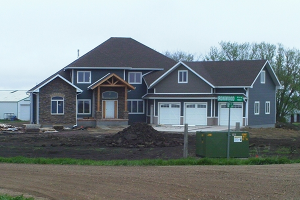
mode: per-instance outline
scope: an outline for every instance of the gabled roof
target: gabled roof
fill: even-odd
[[[26,92],[26,90],[0,90],[0,102],[18,102],[25,99],[29,97],[29,96]]]
[[[180,62],[175,65],[158,78],[151,84],[149,88],[153,87],[155,85],[163,79],[170,73],[178,67],[182,65],[186,67],[196,75],[207,83],[214,88],[222,87],[226,88],[235,87],[252,87],[255,81],[258,77],[261,71],[266,67],[275,85],[279,87],[280,84],[275,74],[268,61],[264,60],[243,60],[239,61],[212,61],[190,62]]]
[[[98,80],[94,83],[89,86],[88,85],[88,89],[94,89],[100,85],[104,84],[106,81],[108,84],[107,86],[113,87],[116,86],[128,86],[126,87],[132,90],[133,90],[136,88],[134,87],[124,80],[117,75],[113,73],[111,75],[110,73],[106,75]]]
[[[28,91],[30,93],[32,93],[39,92],[40,88],[41,88],[45,85],[52,81],[53,80],[57,78],[60,78],[67,83],[76,89],[76,92],[79,93],[84,92],[79,88],[63,77],[59,74],[54,74],[56,75],[51,76],[51,78],[46,79],[47,81],[42,82],[42,83]]]
[[[112,37],[76,60],[65,67],[65,69],[82,68],[104,68],[139,69],[162,70],[167,66],[171,67],[177,62],[152,49],[146,46],[131,38],[126,38]]]

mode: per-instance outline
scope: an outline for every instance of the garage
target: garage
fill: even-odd
[[[186,123],[190,125],[207,125],[207,107],[206,103],[186,103],[185,106],[185,123]]]
[[[160,103],[159,106],[159,124],[180,124],[180,103]]]
[[[19,119],[25,121],[29,121],[30,119],[30,105],[28,104],[20,104],[20,108],[18,116]]]
[[[236,124],[236,122],[240,122],[240,125],[243,125],[243,104],[241,103],[233,103],[233,105],[231,109],[230,110],[230,126],[235,126]],[[226,103],[220,103],[219,106],[219,124],[223,126],[226,125],[228,126],[229,114],[229,108],[227,108]]]

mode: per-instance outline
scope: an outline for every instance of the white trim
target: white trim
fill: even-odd
[[[245,112],[245,126],[248,126],[249,112],[249,101],[247,101],[249,100],[245,101],[245,107],[246,105]],[[244,98],[244,100],[249,98],[249,89],[246,90],[245,88],[246,92],[246,98]]]
[[[98,80],[87,87],[89,89],[94,86],[94,85],[98,83],[112,73],[109,73],[107,74],[101,78],[99,79]]]
[[[170,94],[174,95],[178,94],[179,95],[195,94],[204,95],[210,95],[213,93],[152,93],[155,94],[168,94],[172,95]],[[232,94],[236,94],[238,93],[234,93]]]
[[[77,97],[76,106],[77,106],[76,109],[76,113],[79,115],[90,115],[91,113],[91,99],[78,99]],[[79,101],[88,101],[89,103],[89,113],[79,113],[78,110]],[[84,109],[84,106],[83,107]]]
[[[119,106],[116,107],[117,111],[116,110],[117,115],[116,118],[105,118],[104,116],[104,114],[103,110],[102,111],[102,119],[114,119],[118,119],[118,107]],[[106,109],[106,107],[104,108],[103,106],[103,102],[106,101],[104,102],[111,101],[115,102],[116,101],[117,102],[117,106],[118,104],[118,100],[107,100],[102,100],[102,107],[103,108],[101,109]],[[114,112],[115,114],[115,105],[114,107]],[[105,110],[105,115],[107,113]]]
[[[39,104],[40,100],[39,97],[40,99],[39,95],[40,97],[39,93],[35,94],[37,95],[36,100],[36,124],[39,124]]]
[[[90,84],[91,82],[92,76],[91,78],[92,74],[91,71],[77,71],[77,82],[75,83],[80,84]],[[80,82],[78,78],[79,78],[79,73],[85,73],[83,74],[88,73],[89,73],[89,80],[87,81]],[[83,80],[85,76],[86,75],[83,75]]]
[[[266,61],[266,62],[262,67],[260,71],[257,75],[253,82],[252,83],[250,87],[251,88],[253,88],[253,86],[256,81],[260,75],[260,73],[265,67],[272,72],[271,77],[274,77],[276,82],[277,82],[278,86],[276,86],[276,83],[274,83],[276,87],[277,87],[281,88],[282,86],[279,81],[278,78],[270,64],[269,61]]]
[[[32,91],[28,91],[29,93],[32,92],[39,92],[40,87],[41,88],[53,80],[58,77],[65,81],[67,83],[72,86],[76,89],[76,92],[80,93],[84,92],[79,88],[63,77],[60,75],[58,74],[54,76],[50,79],[44,83],[34,90]]]
[[[131,103],[131,110],[129,111],[128,109],[128,114],[145,114],[145,101],[142,99],[127,99],[127,104],[127,106],[129,102],[128,101],[130,101]],[[143,112],[134,112],[130,112],[132,111],[132,101],[136,101],[137,102],[141,101],[143,104]],[[137,111],[138,111],[138,102],[137,104]]]
[[[213,101],[215,100],[211,99],[210,104],[211,104],[210,108],[211,107],[210,114],[211,118],[213,115],[213,104],[214,106]]]
[[[218,124],[220,127],[221,114],[220,116],[221,112],[221,106],[227,103],[225,102],[218,102]],[[242,120],[240,125],[243,126],[244,112],[244,103],[242,102],[232,102],[236,105],[241,105],[241,108],[239,109],[242,109]],[[232,122],[231,120],[230,124]]]
[[[165,69],[161,68],[141,68],[125,67],[65,67],[64,70],[65,71],[68,69],[78,69],[76,70],[81,69],[89,70],[94,69],[117,69],[121,70],[119,69],[128,70],[148,70],[161,71]]]
[[[266,71],[264,70],[263,69],[260,73],[260,82],[261,84],[265,84],[266,82]]]
[[[254,115],[259,115],[260,113],[260,101],[255,101],[254,104]],[[256,105],[258,105],[257,109],[257,113],[256,110]]]
[[[216,86],[213,88],[253,88],[253,86]]]
[[[204,97],[147,97],[144,99],[210,99],[208,100],[212,99],[216,99],[218,98]]]
[[[271,105],[270,107],[271,104],[270,101],[265,101],[265,114],[270,114]]]
[[[180,113],[179,114],[179,123],[177,124],[180,124],[181,118],[182,117],[181,114],[181,102],[158,102],[158,113],[157,120],[158,118],[157,124],[160,124],[160,107],[161,109],[160,104],[179,104]]]
[[[51,115],[64,115],[65,102],[65,98],[60,96],[54,96],[52,97],[51,98],[51,104],[50,109],[51,109],[50,111]],[[58,110],[59,110],[58,107],[58,101],[62,101],[63,102],[62,109],[62,113],[59,113]],[[56,107],[56,111],[55,113],[51,112],[53,111],[52,102],[56,102],[57,103]],[[61,100],[53,100],[54,97],[58,97],[63,99]]]
[[[187,116],[186,115],[186,105],[189,104],[201,104],[205,105],[206,112],[205,115],[206,119],[206,123],[203,125],[207,125],[207,120],[208,116],[207,115],[208,103],[206,102],[184,102],[184,110],[183,119],[184,123],[188,123],[186,121]],[[194,124],[197,125],[199,124]]]
[[[128,83],[131,84],[142,84],[142,80],[143,76],[142,78],[142,72],[128,72]],[[130,74],[135,74],[134,77],[134,82],[131,82],[130,79]],[[138,82],[136,79],[136,74],[140,74],[140,79]]]
[[[188,83],[188,70],[178,70],[178,82],[179,84],[184,83]],[[185,77],[186,80],[185,81],[183,80]],[[186,76],[183,75],[187,74],[186,75]],[[179,80],[182,79],[181,81]]]
[[[149,86],[149,90],[151,88],[159,82],[166,76],[174,70],[181,64],[186,67],[186,68],[192,72],[201,79],[209,85],[214,88],[216,87],[213,85],[197,73],[193,70],[187,65],[181,61],[180,61],[171,68],[163,74],[157,79]]]

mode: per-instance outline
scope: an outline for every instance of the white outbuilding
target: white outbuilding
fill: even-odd
[[[16,118],[21,120],[28,121],[30,120],[30,99],[29,94],[26,94],[27,90],[0,90],[0,119],[7,119],[11,120]]]

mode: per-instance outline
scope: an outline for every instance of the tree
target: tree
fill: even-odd
[[[168,57],[178,62],[179,61],[194,61],[194,55],[192,54],[181,51],[177,51],[172,53],[173,52],[166,51],[164,54]]]
[[[222,41],[219,48],[215,47],[211,48],[209,53],[202,58],[207,61],[243,60],[252,60],[265,59],[269,61],[280,82],[283,89],[277,90],[276,105],[276,121],[285,121],[287,115],[293,113],[297,110],[300,110],[299,106],[300,100],[300,54],[299,50],[295,49],[290,49],[284,48],[282,44],[275,45],[262,42],[263,43],[242,43],[242,44],[227,42]]]

